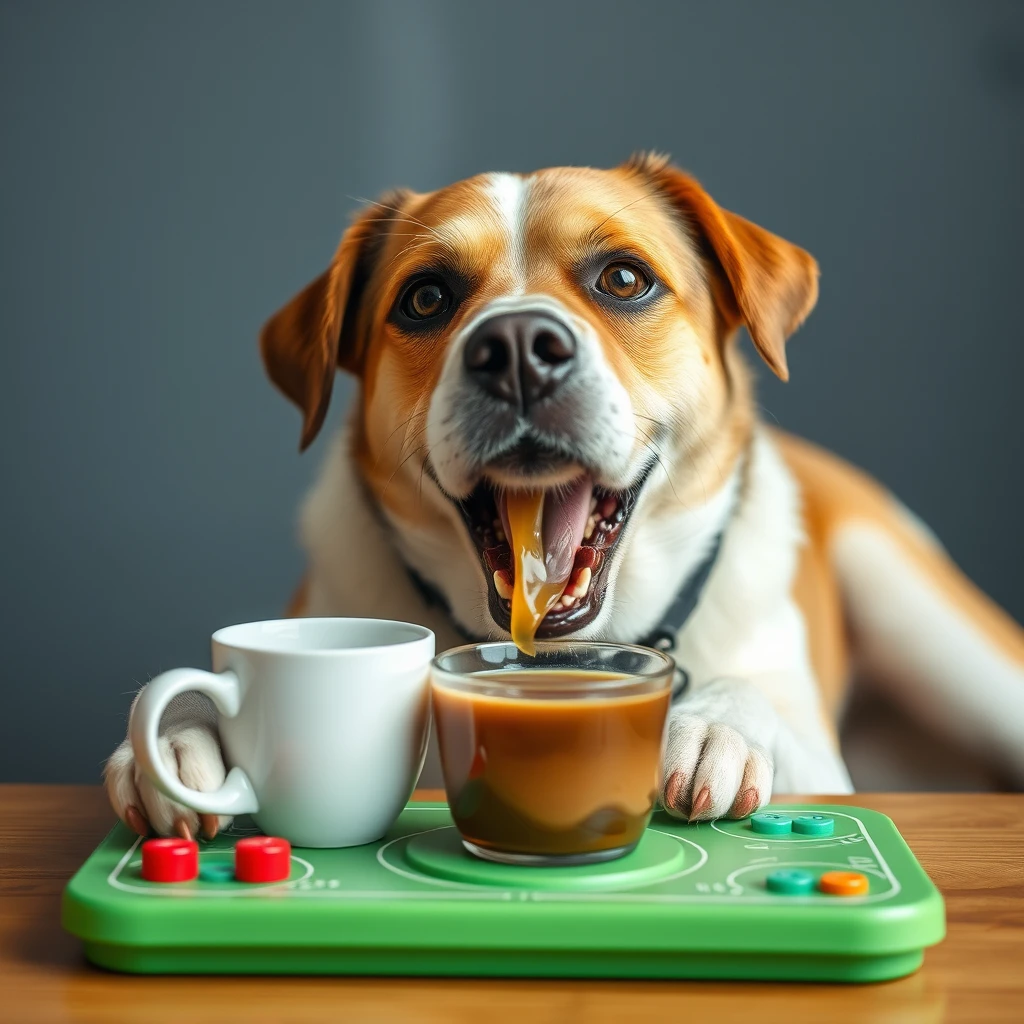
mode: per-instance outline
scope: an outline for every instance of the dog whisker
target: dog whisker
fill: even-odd
[[[391,440],[398,431],[405,427],[418,417],[424,414],[425,410],[417,410],[394,428],[385,440],[378,453],[374,463],[374,471],[378,468],[381,460],[384,455]],[[403,443],[399,450],[399,458],[407,440],[403,439]]]
[[[645,194],[634,200],[625,204],[602,221],[590,232],[587,238],[588,243],[592,245],[596,243],[599,239],[599,231],[610,221],[626,210],[646,200],[654,198],[651,194]]]
[[[389,478],[381,494],[380,500],[383,501],[392,482],[397,474],[405,464],[417,455],[427,450],[429,446],[427,444],[423,444],[412,450],[409,454],[395,469]]]
[[[457,248],[451,239],[444,237],[441,231],[412,216],[400,208],[365,198],[348,196],[354,201],[374,206],[381,209],[398,215],[392,218],[381,218],[381,220],[402,221],[416,225],[424,229],[436,238],[438,242],[452,249],[457,252]],[[454,233],[464,244],[467,240],[461,229],[455,228]],[[446,226],[444,231],[452,231],[450,226]]]

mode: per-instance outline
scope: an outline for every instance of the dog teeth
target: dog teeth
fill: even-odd
[[[592,513],[588,519],[584,532],[584,540],[591,540],[600,518],[596,513]]]
[[[569,587],[566,588],[564,594],[569,595],[573,598],[582,598],[588,593],[592,578],[592,572],[590,568],[585,567],[577,571]]]
[[[511,600],[513,596],[513,587],[506,579],[504,575],[500,570],[495,570],[492,577],[496,592],[500,598],[507,600]]]
[[[592,493],[589,507],[590,514],[594,512],[597,506],[597,498]]]
[[[572,607],[588,593],[592,578],[592,570],[588,567],[583,567],[575,572],[570,584],[565,590],[558,603],[559,608],[567,609]]]

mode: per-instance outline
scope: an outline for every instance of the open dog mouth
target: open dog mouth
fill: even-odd
[[[605,597],[610,561],[651,469],[648,465],[633,486],[616,492],[595,485],[587,474],[566,485],[545,490],[544,496],[544,546],[548,560],[567,564],[571,557],[571,570],[563,593],[541,622],[536,635],[538,639],[558,637],[584,627],[596,618]],[[485,479],[458,505],[482,560],[489,583],[489,606],[493,621],[504,630],[510,630],[515,565],[509,540],[510,532],[505,491]]]

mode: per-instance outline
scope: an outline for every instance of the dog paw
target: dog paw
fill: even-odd
[[[764,748],[748,740],[733,727],[692,714],[678,714],[670,719],[664,760],[662,803],[669,814],[692,821],[706,821],[722,817],[745,818],[767,802],[771,794],[774,771],[772,759]]]
[[[129,741],[125,740],[111,755],[104,769],[105,786],[113,808],[124,823],[138,834],[177,835],[191,839],[201,835],[209,839],[231,823],[231,816],[198,813],[172,800],[159,791],[139,770]],[[206,725],[187,725],[168,730],[159,740],[160,752],[166,767],[188,787],[205,792],[219,788],[225,780],[226,772],[215,730]]]

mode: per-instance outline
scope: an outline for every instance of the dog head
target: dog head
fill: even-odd
[[[358,376],[361,385],[353,417],[354,457],[407,562],[445,595],[460,625],[478,635],[507,635],[512,572],[503,494],[517,488],[545,489],[544,544],[574,562],[567,591],[541,624],[538,636],[599,635],[613,603],[615,582],[638,518],[670,517],[683,506],[698,504],[723,486],[749,436],[752,417],[748,378],[732,341],[741,323],[774,373],[787,379],[785,341],[811,310],[817,297],[817,265],[807,252],[719,207],[696,181],[658,157],[641,156],[612,171],[559,167],[528,175],[484,174],[427,195],[392,192],[360,213],[344,236],[329,268],[266,324],[260,342],[269,376],[303,413],[302,448],[312,442],[323,422],[338,367]]]

